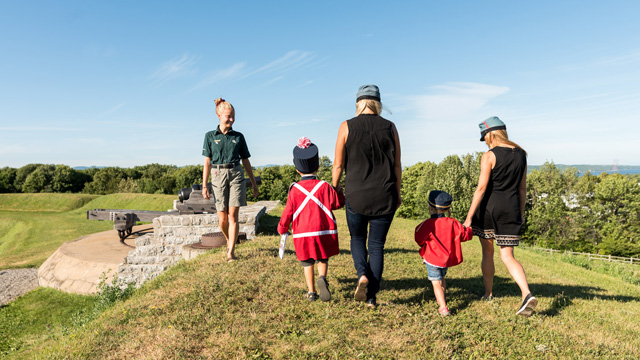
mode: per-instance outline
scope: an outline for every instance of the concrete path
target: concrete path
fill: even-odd
[[[116,229],[85,236],[73,241],[65,243],[52,255],[48,258],[38,270],[39,285],[58,289],[67,292],[82,294],[95,294],[100,281],[100,277],[103,273],[107,273],[107,281],[111,281],[119,266],[134,247],[125,246],[121,244]],[[125,239],[125,243],[132,246],[136,238],[149,233],[153,233],[153,224],[146,224],[133,227],[133,233]]]

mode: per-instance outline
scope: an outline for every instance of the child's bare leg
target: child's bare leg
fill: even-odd
[[[315,292],[314,277],[314,266],[313,265],[304,267],[304,273],[306,282],[308,287],[308,291],[311,292]]]
[[[446,307],[444,280],[435,280],[437,281],[432,281],[432,283],[436,300],[440,308]]]
[[[322,276],[326,277],[328,269],[328,261],[326,262],[320,262],[320,260],[317,264],[319,277],[320,276]]]

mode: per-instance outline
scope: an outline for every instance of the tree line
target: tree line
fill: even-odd
[[[595,176],[589,173],[581,174],[574,168],[559,169],[552,163],[546,163],[527,175],[527,196],[523,239],[526,243],[548,248],[625,256],[640,256],[640,177],[605,173]],[[0,193],[77,192],[93,194],[134,193],[177,194],[180,189],[201,183],[203,165],[193,165],[182,167],[154,164],[129,168],[110,167],[76,170],[66,165],[29,164],[17,169],[8,167],[0,168]],[[449,192],[455,198],[451,208],[452,216],[460,220],[464,219],[471,202],[479,176],[481,152],[462,156],[450,155],[439,163],[421,162],[405,168],[402,177],[402,203],[397,212],[399,216],[419,220],[429,217],[427,197],[431,190],[437,189]],[[256,168],[253,173],[261,178],[260,194],[257,200],[279,200],[285,203],[290,184],[300,179],[293,164]],[[332,166],[330,158],[322,156],[317,178],[330,182]]]

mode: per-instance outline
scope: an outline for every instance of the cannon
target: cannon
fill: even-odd
[[[127,236],[131,235],[133,226],[138,222],[151,222],[154,218],[165,215],[179,214],[182,215],[189,214],[216,213],[215,200],[210,182],[207,186],[211,195],[210,199],[204,199],[201,192],[202,188],[202,184],[195,184],[188,188],[181,189],[178,193],[178,201],[174,203],[174,209],[166,211],[152,211],[140,210],[118,209],[96,209],[87,211],[87,219],[92,220],[105,220],[114,222],[114,228],[118,233],[122,245],[130,246],[123,242]],[[257,184],[261,183],[260,177],[255,177]],[[249,178],[245,180],[250,185]]]

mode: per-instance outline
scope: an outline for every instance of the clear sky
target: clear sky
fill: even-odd
[[[390,111],[381,115],[395,122],[401,138],[403,166],[423,161],[439,162],[446,156],[487,150],[479,140],[478,122],[496,114],[506,122],[510,137],[528,151],[530,165],[551,161],[567,164],[640,164],[640,1],[156,1],[0,1],[0,166],[20,167],[29,163],[131,167],[153,163],[180,165],[202,164],[201,146],[206,132],[217,127],[213,100],[221,95],[236,107],[235,129],[245,134],[254,166],[290,163],[297,138],[307,136],[332,160],[339,123],[354,116],[356,90],[363,84],[379,85],[384,106]]]

